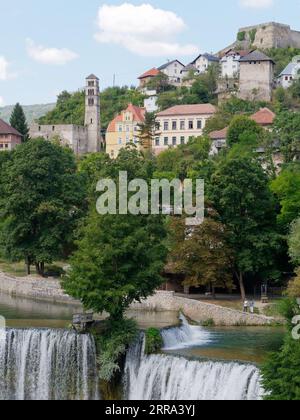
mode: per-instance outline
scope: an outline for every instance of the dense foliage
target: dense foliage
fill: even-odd
[[[63,286],[66,292],[81,301],[85,308],[100,312],[106,311],[114,319],[122,319],[124,312],[134,300],[139,301],[146,298],[154,292],[162,283],[161,273],[163,269],[166,256],[166,248],[164,244],[166,233],[165,225],[162,216],[143,215],[131,215],[98,214],[93,207],[81,232],[81,238],[77,243],[78,249],[71,259],[71,269],[63,282]],[[135,151],[123,150],[116,160],[112,162],[107,176],[118,182],[119,171],[123,169],[128,171],[128,180],[142,177],[147,180],[147,163],[144,158]]]
[[[1,198],[0,203],[2,228],[0,238],[2,253],[11,259],[16,260],[23,258],[27,265],[29,270],[31,265],[36,265],[38,272],[44,275],[44,264],[63,258],[73,246],[75,228],[85,206],[85,191],[82,179],[77,173],[74,155],[70,150],[51,143],[42,139],[37,139],[25,143],[14,150],[11,154],[2,156]]]
[[[160,330],[159,330],[155,328],[151,328],[146,331],[145,336],[145,354],[148,355],[154,354],[160,352],[163,346],[163,340],[161,335]]]

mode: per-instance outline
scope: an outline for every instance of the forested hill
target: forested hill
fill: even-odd
[[[29,124],[38,119],[50,111],[55,107],[55,104],[40,104],[38,105],[31,105],[23,106],[26,118]],[[0,110],[0,118],[4,120],[5,121],[9,122],[9,121],[14,105],[10,105],[10,106],[1,107]]]
[[[65,91],[58,96],[56,107],[38,120],[42,124],[69,124],[84,125],[84,91],[77,92],[72,94]],[[131,103],[138,106],[143,106],[144,96],[137,90],[133,88],[123,87],[112,87],[104,90],[101,94],[101,121],[103,129],[106,129],[110,121],[119,113]]]

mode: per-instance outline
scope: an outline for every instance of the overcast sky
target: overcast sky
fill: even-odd
[[[136,84],[138,76],[146,70],[163,64],[169,59],[177,58],[187,64],[200,52],[215,52],[225,47],[234,41],[238,28],[242,26],[273,21],[289,24],[295,29],[300,30],[300,0],[167,0],[123,1],[75,0],[0,0],[0,106],[20,102],[24,104],[46,103],[55,101],[57,94],[65,89],[73,91],[83,86],[85,76],[93,72],[100,78],[102,88],[112,85],[114,73],[117,85]]]

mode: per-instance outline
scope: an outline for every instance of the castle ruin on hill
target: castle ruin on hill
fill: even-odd
[[[274,22],[270,22],[252,26],[240,28],[237,35],[237,40],[231,45],[220,52],[220,55],[229,49],[232,48],[245,50],[254,47],[261,50],[272,48],[285,48],[289,47],[300,48],[300,31],[292,30],[290,26]]]

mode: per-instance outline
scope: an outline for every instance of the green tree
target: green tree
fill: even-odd
[[[246,157],[227,159],[218,167],[212,178],[209,195],[213,202],[216,209],[220,215],[222,222],[229,231],[229,246],[233,250],[234,260],[234,272],[239,282],[242,299],[246,296],[244,279],[247,274],[258,274],[264,272],[269,275],[269,270],[273,270],[275,254],[279,247],[279,238],[274,227],[276,226],[275,202],[268,187],[268,180],[259,163]]]
[[[281,308],[282,315],[287,319],[287,331],[283,345],[279,352],[271,354],[262,368],[262,375],[263,379],[262,384],[266,392],[265,400],[286,401],[299,401],[300,397],[300,383],[299,379],[300,363],[300,340],[295,340],[292,336],[292,330],[294,326],[292,323],[293,316],[300,316],[300,311],[295,299],[291,298],[283,301]]]
[[[110,318],[115,321],[122,319],[124,312],[134,300],[139,301],[146,298],[154,292],[162,282],[161,274],[166,257],[167,251],[164,242],[166,235],[166,228],[163,216],[141,215],[113,215],[109,214],[101,215],[96,212],[95,202],[91,209],[90,214],[81,233],[81,238],[78,242],[78,249],[71,259],[71,269],[63,282],[63,288],[67,293],[81,301],[86,309],[94,310],[96,313],[105,311],[110,314]],[[123,149],[106,173],[114,180],[118,181],[119,171],[127,170],[129,181],[135,178],[141,178],[149,181],[153,175],[151,163],[135,150]]]
[[[254,135],[258,141],[260,137],[262,137],[263,133],[263,129],[254,121],[246,116],[242,115],[241,116],[237,116],[233,118],[229,126],[227,137],[228,146],[232,146],[239,143],[241,141],[241,137],[247,135],[252,137],[252,139]]]
[[[10,125],[18,131],[23,137],[22,141],[25,142],[29,139],[29,130],[25,115],[22,106],[18,103],[17,103],[14,108],[12,114],[10,118]]]
[[[44,263],[51,263],[55,260],[64,257],[73,245],[74,232],[79,218],[82,214],[85,203],[85,192],[81,178],[76,171],[75,157],[70,150],[51,143],[42,139],[38,139],[25,143],[14,151],[12,157],[3,167],[1,186],[3,193],[1,204],[1,211],[4,223],[1,235],[1,245],[6,255],[12,259],[17,260],[24,258],[30,274],[30,266],[35,263],[38,273],[44,275]]]
[[[272,181],[271,188],[274,193],[277,196],[281,206],[281,210],[278,216],[278,221],[282,226],[287,227],[296,219],[300,216],[300,163],[291,164],[284,168],[276,179]]]
[[[206,217],[205,221],[191,230],[188,230],[185,223],[185,219],[179,218],[173,218],[171,225],[171,242],[173,245],[170,257],[173,267],[176,272],[185,276],[184,285],[197,287],[202,286],[208,286],[214,295],[216,287],[229,289],[233,289],[232,275],[230,271],[231,261],[231,252],[227,242],[227,233],[225,227],[219,222],[211,217]]]
[[[152,151],[152,146],[157,132],[156,117],[155,113],[152,113],[146,112],[145,116],[145,120],[143,123],[139,123],[138,125],[138,129],[139,131],[138,136],[140,143],[144,150]]]
[[[287,163],[293,162],[295,159],[299,159],[300,155],[300,113],[287,111],[278,114],[274,122],[274,131],[280,141],[282,155],[283,153],[284,161]]]
[[[300,218],[298,218],[292,223],[289,236],[288,238],[289,252],[291,259],[297,266],[300,266]]]

